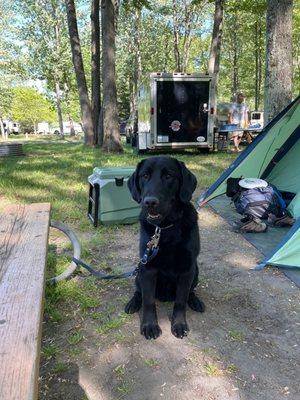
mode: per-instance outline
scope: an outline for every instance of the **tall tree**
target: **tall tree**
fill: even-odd
[[[214,75],[214,78],[212,82],[212,87],[211,106],[216,113],[216,101],[218,89],[218,80],[220,64],[220,57],[222,37],[223,25],[224,4],[224,0],[215,0],[215,4],[214,21],[209,60],[208,69],[210,74]]]
[[[173,28],[173,47],[175,66],[175,70],[178,72],[187,72],[187,68],[189,60],[191,45],[196,36],[195,31],[200,31],[200,26],[201,16],[204,6],[208,4],[206,0],[172,0],[172,4],[169,6],[167,1],[167,4],[161,7],[161,11],[166,14],[171,14],[171,25]]]
[[[292,98],[292,78],[293,74],[292,51],[292,22],[293,0],[268,0],[267,7],[267,32],[266,55],[265,90],[265,104],[264,108],[265,116],[265,122],[269,121],[285,107],[289,104]]]
[[[76,11],[75,6],[74,0],[65,0],[67,15],[69,33],[70,41],[72,52],[72,58],[75,71],[79,95],[79,99],[80,103],[82,119],[83,128],[85,136],[85,144],[92,145],[94,141],[93,122],[92,114],[91,105],[89,97],[84,69],[81,47],[79,35],[78,31]]]
[[[101,108],[101,72],[100,49],[100,0],[92,0],[91,7],[91,103],[93,119],[94,139],[94,144],[98,144],[102,145],[103,140],[102,133],[101,124],[99,123]]]
[[[103,101],[102,105],[103,109],[103,146],[104,151],[119,152],[123,152],[118,123],[117,98],[115,64],[115,41],[116,33],[115,29],[116,15],[116,4],[114,4],[113,0],[102,0],[101,13],[102,39],[102,70],[103,92]]]
[[[255,40],[254,39],[255,47],[255,106],[255,110],[259,110],[261,102],[261,96],[262,76],[263,72],[262,68],[263,64],[263,35],[262,18],[265,14],[256,15],[256,19],[254,24]]]
[[[215,0],[215,4],[214,21],[212,37],[208,67],[209,73],[218,75],[220,66],[220,57],[222,37],[222,29],[224,9],[224,0]]]

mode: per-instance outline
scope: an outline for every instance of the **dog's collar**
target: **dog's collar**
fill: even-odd
[[[171,224],[165,227],[161,227],[155,224],[150,222],[147,220],[147,222],[151,225],[156,227],[154,228],[161,230],[165,230],[174,226],[174,224]]]

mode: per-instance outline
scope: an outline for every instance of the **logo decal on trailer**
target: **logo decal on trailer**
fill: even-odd
[[[203,136],[198,136],[197,139],[198,142],[204,142],[205,141],[205,137]]]
[[[173,120],[170,126],[171,129],[175,132],[179,131],[181,127],[181,125],[180,121],[176,120]]]

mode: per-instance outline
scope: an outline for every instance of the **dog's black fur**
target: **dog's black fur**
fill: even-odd
[[[197,183],[195,176],[186,168],[185,164],[171,157],[151,157],[139,163],[135,172],[128,181],[128,186],[131,192],[133,199],[142,205],[140,217],[140,257],[144,254],[147,244],[154,232],[156,225],[162,228],[158,255],[144,266],[141,267],[136,278],[136,292],[125,308],[126,313],[138,312],[142,306],[141,333],[148,339],[155,339],[162,333],[157,321],[155,299],[162,301],[175,301],[171,323],[171,331],[178,339],[186,336],[189,329],[186,320],[186,305],[198,312],[204,312],[204,305],[193,292],[198,282],[198,268],[196,260],[200,250],[200,243],[196,210],[190,202]]]

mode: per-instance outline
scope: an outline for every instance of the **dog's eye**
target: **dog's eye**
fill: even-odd
[[[166,174],[165,176],[165,180],[166,178],[167,180],[172,178],[172,175],[168,174]]]
[[[142,178],[147,180],[148,178],[149,180],[149,174],[147,173],[143,173],[142,176]]]

